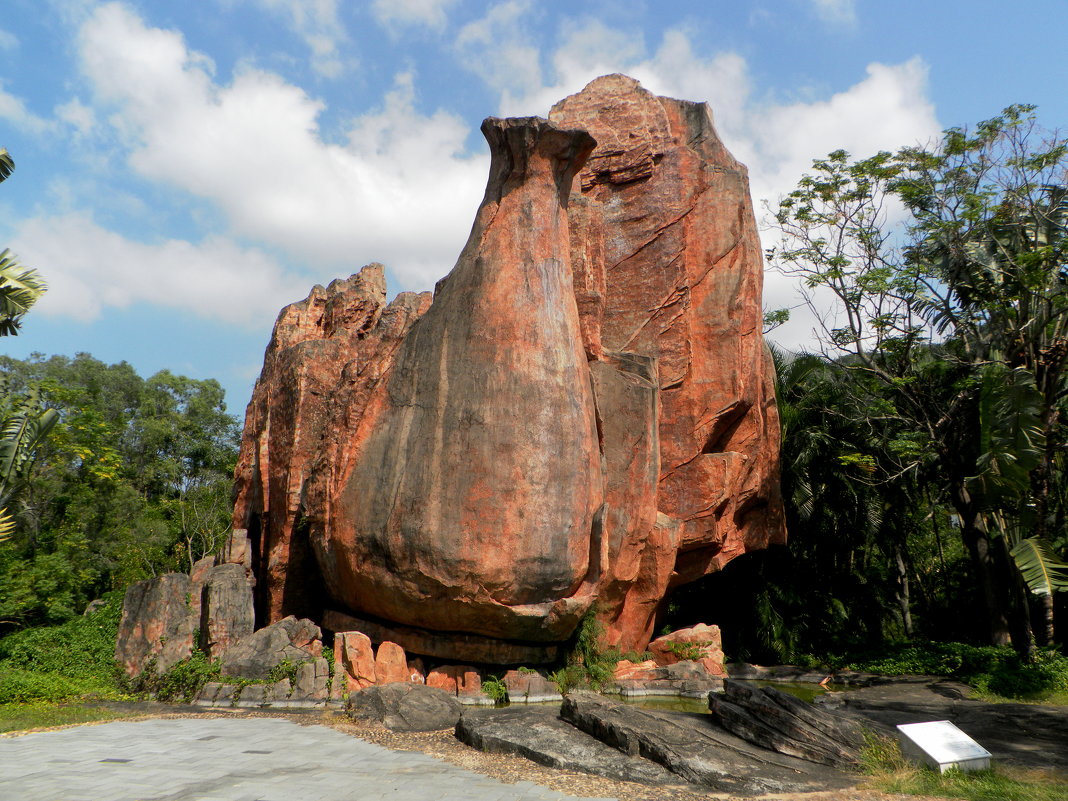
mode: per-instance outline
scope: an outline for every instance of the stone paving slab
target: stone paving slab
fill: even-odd
[[[574,797],[525,781],[509,785],[416,752],[392,751],[320,725],[302,726],[287,720],[258,718],[254,719],[188,719],[121,721],[0,739],[0,799],[7,801],[270,801],[379,801],[566,801]],[[615,801],[611,799],[579,799],[583,801]]]

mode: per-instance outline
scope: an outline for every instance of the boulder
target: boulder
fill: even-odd
[[[351,718],[377,721],[393,731],[434,731],[454,728],[461,715],[462,708],[455,696],[440,689],[409,682],[374,686],[350,695],[347,704],[347,711]]]
[[[374,685],[377,681],[374,652],[370,638],[358,631],[335,633],[334,645],[335,683],[339,688],[343,684],[346,691],[355,691]]]
[[[460,741],[483,752],[492,753],[517,754],[545,766],[587,773],[613,779],[661,786],[678,782],[678,778],[656,763],[636,756],[628,756],[560,720],[558,708],[521,707],[489,711],[465,711],[456,726],[455,734]]]
[[[321,654],[320,630],[310,620],[288,617],[276,623],[259,630],[230,646],[221,655],[221,673],[225,676],[265,680],[273,668],[285,660],[298,664],[319,658]]]
[[[860,752],[864,745],[863,729],[857,720],[801,701],[788,693],[770,687],[762,688],[728,679],[725,683],[723,696],[709,696],[709,705],[715,719],[723,728],[752,743],[780,753],[821,764],[850,768],[858,766]]]
[[[537,703],[549,701],[562,701],[562,697],[556,684],[538,673],[528,671],[508,670],[502,678],[508,692],[508,699],[510,703]]]
[[[328,685],[330,678],[328,661],[324,658],[319,657],[301,663],[298,667],[291,694],[287,693],[287,697],[302,701],[321,701],[326,700],[328,693]]]
[[[175,664],[191,655],[200,631],[201,617],[201,600],[199,588],[186,574],[170,573],[130,585],[125,594],[116,647],[115,658],[129,676],[137,676],[153,658],[156,672],[163,673]]]
[[[670,665],[684,660],[700,662],[711,676],[727,676],[725,668],[719,627],[714,625],[699,624],[672,632],[651,641],[646,649],[651,653],[657,665]]]
[[[376,684],[386,684],[394,682],[408,682],[410,678],[406,655],[403,648],[393,642],[383,642],[378,647],[375,658],[375,668]]]
[[[223,564],[206,568],[200,573],[202,589],[202,630],[201,646],[210,658],[217,658],[234,643],[252,634],[254,629],[254,617],[252,588],[242,566],[235,564]],[[198,575],[195,569],[193,575]]]
[[[715,726],[706,716],[661,712],[626,705],[593,693],[577,691],[565,696],[560,715],[563,720],[601,741],[631,756],[642,756],[659,764],[685,781],[735,795],[802,792],[852,785],[855,778],[839,771],[759,748]]]
[[[714,571],[744,552],[785,541],[778,477],[778,426],[771,361],[761,339],[762,258],[745,170],[722,145],[706,105],[654,96],[625,75],[599,78],[552,108],[549,118],[486,119],[491,173],[468,242],[433,296],[402,294],[387,305],[383,268],[374,264],[281,310],[247,414],[235,482],[234,541],[226,561],[251,565],[260,619],[311,616],[333,631],[358,630],[432,659],[506,665],[550,663],[593,607],[605,629],[602,645],[644,650],[669,589]]]

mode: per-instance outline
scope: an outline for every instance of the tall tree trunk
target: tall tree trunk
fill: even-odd
[[[913,631],[910,604],[910,584],[902,547],[899,543],[895,543],[893,548],[897,574],[897,599],[900,607],[905,636],[910,640],[913,635]]]
[[[977,527],[975,514],[964,503],[955,505],[961,521],[961,536],[970,556],[976,579],[984,602],[990,643],[994,645],[1011,645],[1011,639],[1008,603],[1009,595],[1003,579],[1003,573],[999,568],[992,543],[986,533]]]

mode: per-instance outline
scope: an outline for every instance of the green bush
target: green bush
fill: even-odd
[[[1007,646],[977,646],[959,643],[913,642],[888,646],[857,658],[832,660],[832,667],[888,675],[917,674],[950,677],[968,684],[980,692],[1014,699],[1035,699],[1053,693],[1068,691],[1068,658],[1052,649],[1039,651],[1036,660],[1031,663],[1024,662],[1012,648]]]
[[[213,662],[202,652],[197,650],[189,657],[180,661],[162,674],[157,673],[155,659],[149,660],[142,671],[131,684],[131,690],[138,694],[151,696],[157,700],[167,702],[172,701],[191,702],[207,682],[217,680],[220,676],[220,666],[218,662]]]
[[[121,609],[121,593],[112,593],[104,599],[106,604],[89,615],[74,618],[60,625],[23,630],[0,639],[0,703],[19,703],[35,701],[58,702],[89,694],[115,696],[119,694],[119,672],[114,659],[115,642]]]
[[[65,701],[91,694],[96,695],[116,694],[114,684],[102,683],[91,677],[72,677],[53,672],[43,672],[24,670],[0,662],[0,704],[9,704],[37,702],[47,702],[52,703]]]
[[[482,681],[481,688],[482,692],[499,704],[506,702],[508,699],[508,692],[507,687],[502,679],[498,676],[491,676]]]

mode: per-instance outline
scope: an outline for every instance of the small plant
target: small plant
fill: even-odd
[[[679,661],[699,661],[707,655],[705,649],[713,643],[691,642],[671,642],[667,644],[670,651]]]
[[[294,662],[288,658],[285,658],[269,671],[266,682],[271,684],[279,682],[283,680],[288,680],[291,686],[295,685],[300,664]]]
[[[323,658],[326,659],[328,668],[327,691],[328,697],[329,697],[335,677],[335,668],[334,653],[332,648],[324,648],[322,654]]]
[[[517,672],[521,674],[530,675],[539,675],[539,671],[528,667],[522,666],[517,668]]]
[[[503,704],[508,701],[508,690],[506,685],[500,676],[491,676],[482,681],[481,688],[482,692],[498,704]]]

